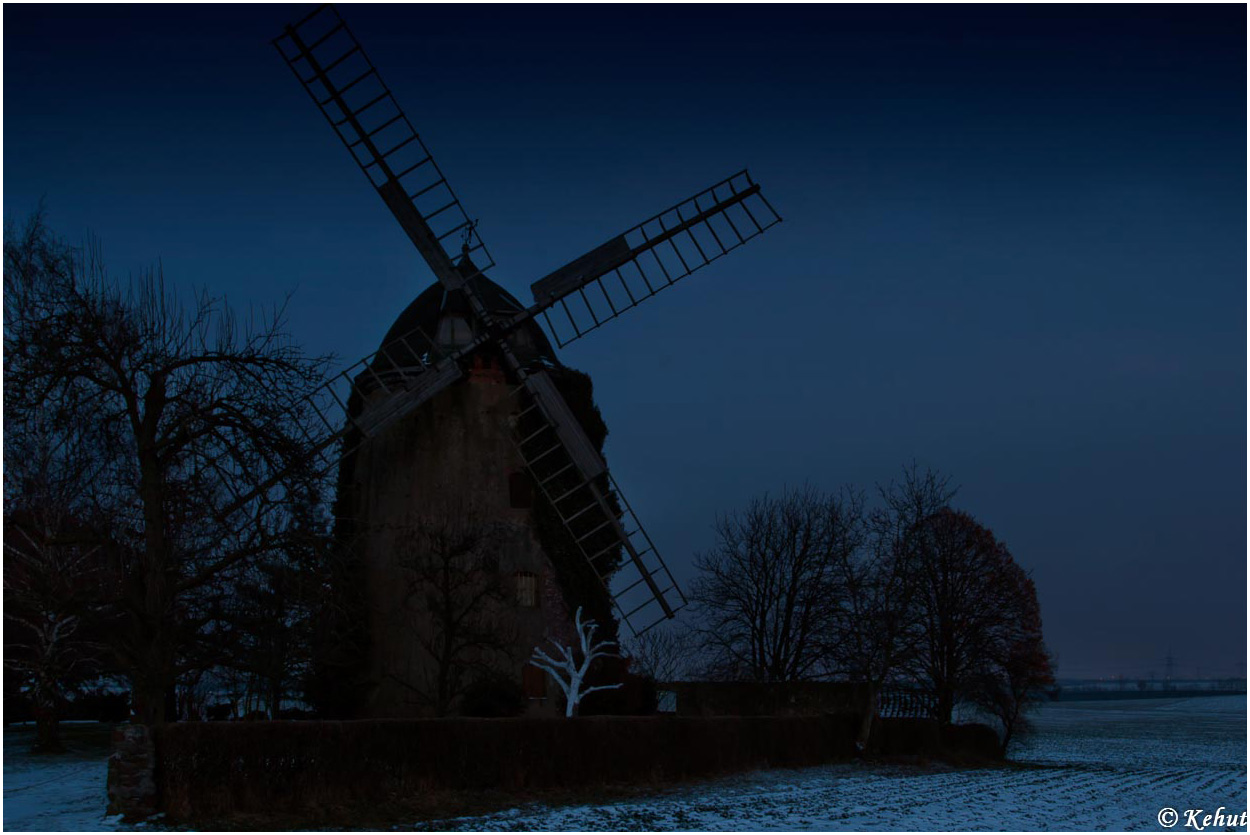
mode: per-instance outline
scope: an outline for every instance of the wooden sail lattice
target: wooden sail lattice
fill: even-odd
[[[763,233],[781,220],[745,169],[654,216],[531,285],[537,307],[541,309],[543,320],[558,345],[562,348]]]
[[[554,509],[569,536],[611,598],[620,620],[636,635],[642,634],[686,605],[686,600],[664,561],[611,476],[603,460],[589,442],[546,371],[530,375],[513,393],[515,399],[514,438],[533,482]]]
[[[517,385],[513,423],[518,450],[533,481],[557,513],[567,533],[610,596],[622,622],[638,635],[677,612],[687,600],[544,366],[520,362],[512,350],[512,334],[534,321],[543,324],[561,348],[765,232],[781,220],[745,169],[637,225],[531,285],[534,304],[510,314],[491,309],[479,293],[477,278],[495,263],[455,192],[351,30],[332,6],[322,6],[284,29],[274,45],[447,292],[463,292],[478,326],[470,342],[442,352],[426,333],[410,333],[344,370],[298,405],[315,412],[323,432],[311,439],[322,472],[463,377],[469,354],[489,345],[500,352]],[[258,485],[252,496],[273,486]]]

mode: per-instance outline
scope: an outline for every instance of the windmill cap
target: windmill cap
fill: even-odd
[[[432,343],[439,333],[440,323],[445,317],[454,316],[471,323],[476,333],[480,328],[464,290],[449,290],[440,282],[435,282],[418,295],[399,315],[386,333],[381,344],[386,356],[379,355],[372,364],[376,370],[381,364],[390,367],[411,367],[421,364],[415,354],[426,354],[431,351]],[[523,310],[524,306],[506,290],[480,272],[467,282],[489,312],[507,317]],[[517,355],[524,362],[541,358],[558,365],[554,351],[543,331],[532,322],[521,326],[530,338],[526,341],[534,347],[529,356]],[[456,266],[463,274],[472,275],[479,271],[466,254]]]

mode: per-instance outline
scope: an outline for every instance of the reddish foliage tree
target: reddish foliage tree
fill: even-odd
[[[966,513],[945,508],[923,520],[911,541],[918,585],[916,600],[920,638],[916,676],[936,692],[938,719],[949,724],[955,704],[960,699],[997,706],[991,710],[1003,721],[1009,737],[1030,694],[1045,684],[1050,665],[1041,638],[1041,618],[1034,585],[994,534]]]
[[[1041,614],[1033,581],[1017,564],[1011,562],[1003,566],[1002,576],[997,581],[1003,586],[1004,597],[1012,603],[1017,618],[1001,625],[988,646],[981,669],[971,682],[970,700],[999,720],[1002,726],[1001,752],[1005,755],[1012,740],[1029,728],[1024,713],[1042,698],[1047,688],[1054,684],[1054,665],[1043,639]]]

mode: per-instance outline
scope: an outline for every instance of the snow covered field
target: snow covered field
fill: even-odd
[[[1013,754],[1019,766],[1003,769],[957,770],[943,768],[877,767],[849,764],[790,771],[758,772],[675,789],[650,798],[559,808],[532,804],[484,816],[421,823],[421,828],[507,830],[829,830],[1066,829],[1161,830],[1156,817],[1162,807],[1189,809],[1245,811],[1247,802],[1246,698],[1240,697],[1051,703],[1036,714],[1039,735]],[[40,758],[26,753],[32,731],[23,727],[5,730],[3,827],[7,830],[71,830],[117,828],[115,820],[103,818],[105,753],[98,739],[78,730],[70,740],[71,754]]]
[[[1039,732],[1031,743],[1012,753],[1019,768],[964,770],[877,767],[849,764],[790,771],[759,772],[684,788],[653,799],[559,809],[529,806],[485,816],[434,822],[433,829],[608,831],[623,830],[1035,830],[1161,830],[1156,814],[1165,806],[1181,810],[1200,808],[1213,812],[1222,805],[1240,815],[1247,805],[1247,749],[1246,698],[1240,697],[1050,703],[1035,715]]]

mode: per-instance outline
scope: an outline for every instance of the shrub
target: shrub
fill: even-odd
[[[998,735],[994,729],[984,724],[957,724],[944,727],[941,735],[943,748],[949,753],[988,759],[1001,759],[1001,746]]]
[[[937,720],[918,718],[901,718],[877,718],[871,737],[870,745],[875,753],[888,756],[905,755],[933,755],[941,750],[941,729]]]
[[[593,693],[582,703],[580,711],[582,716],[603,715],[640,716],[655,714],[657,709],[657,694],[654,680],[649,677],[624,672],[622,686],[614,690],[606,690]]]
[[[209,705],[205,708],[205,715],[208,721],[222,721],[227,720],[231,717],[234,707],[231,703],[225,702]]]
[[[460,712],[464,717],[495,718],[520,716],[526,710],[527,698],[520,684],[510,679],[502,677],[486,677],[473,682],[467,687],[461,697]]]
[[[699,716],[738,715],[742,716],[767,715],[818,715],[830,713],[860,713],[865,697],[863,685],[840,682],[679,682],[671,686],[677,693],[677,710],[680,715]]]

